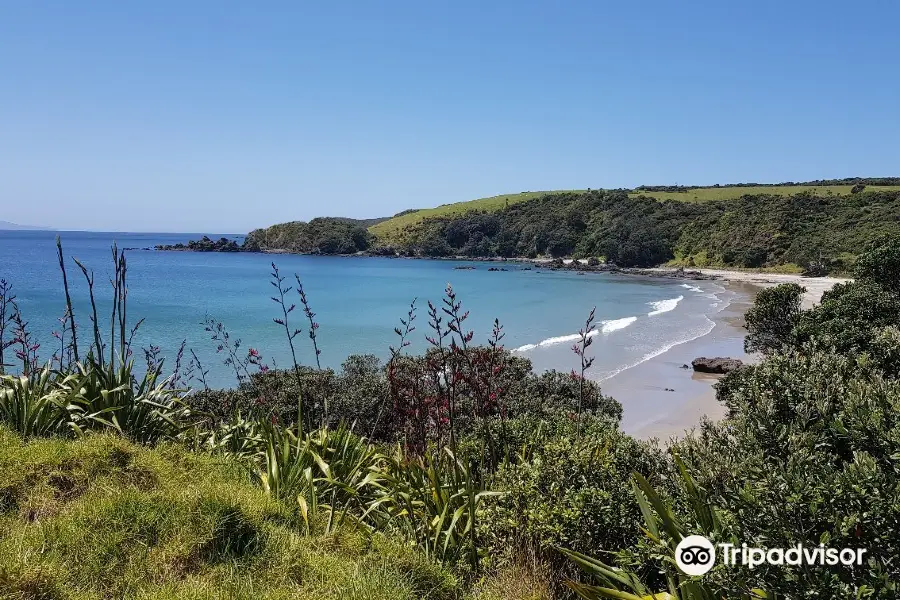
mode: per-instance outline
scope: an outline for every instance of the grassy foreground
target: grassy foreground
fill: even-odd
[[[320,537],[303,535],[298,511],[270,498],[249,482],[247,471],[238,464],[164,445],[151,450],[110,435],[92,435],[79,441],[47,439],[23,442],[21,437],[0,428],[0,568],[0,598],[40,599],[95,598],[349,598],[382,599],[455,598],[461,596],[454,578],[415,551],[379,537],[346,532]]]

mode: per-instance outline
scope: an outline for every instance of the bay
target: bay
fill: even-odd
[[[158,345],[170,368],[181,342],[195,351],[209,371],[209,382],[216,386],[234,386],[234,376],[201,323],[208,315],[224,323],[233,340],[240,339],[242,349],[258,349],[267,365],[289,366],[290,355],[283,330],[273,320],[281,310],[272,300],[271,263],[275,262],[294,290],[288,299],[299,306],[291,315],[291,326],[303,330],[296,340],[301,362],[314,365],[315,359],[307,334],[309,327],[301,310],[293,274],[299,275],[315,314],[322,366],[338,368],[349,354],[374,354],[385,360],[398,340],[394,331],[416,298],[417,314],[409,352],[423,351],[427,346],[429,300],[440,310],[446,285],[451,284],[469,317],[466,323],[475,334],[474,343],[486,343],[495,317],[504,325],[504,345],[531,359],[536,369],[578,369],[578,359],[570,350],[592,307],[596,307],[597,334],[589,351],[597,358],[588,375],[600,381],[712,330],[710,315],[728,305],[728,293],[714,281],[684,282],[662,278],[553,271],[514,262],[492,263],[364,257],[336,257],[278,254],[167,252],[143,249],[200,238],[204,234],[0,231],[0,277],[11,282],[23,315],[41,345],[41,357],[48,360],[58,343],[51,335],[66,308],[54,237],[61,235],[80,336],[85,344],[90,330],[88,292],[84,278],[72,260],[73,256],[94,271],[102,331],[108,331],[112,275],[111,244],[128,249],[128,320],[145,319],[135,338],[137,361],[144,360],[140,349]],[[474,270],[458,270],[456,266],[475,266]],[[492,266],[508,271],[487,271]]]

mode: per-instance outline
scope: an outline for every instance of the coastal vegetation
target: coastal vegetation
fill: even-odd
[[[331,217],[279,224],[250,232],[242,246],[223,238],[217,242],[206,239],[160,249],[187,249],[203,251],[251,251],[427,257],[512,258],[576,258],[603,261],[619,267],[649,267],[664,264],[689,267],[722,267],[777,270],[817,275],[850,273],[861,248],[882,237],[900,235],[900,184],[898,178],[853,178],[773,185],[741,184],[706,187],[674,186],[641,186],[633,190],[596,190],[565,192],[525,192],[419,210],[409,210],[387,219],[357,220]]]
[[[483,212],[487,213],[496,212],[515,204],[529,200],[540,198],[549,194],[562,192],[536,191],[524,191],[519,193],[507,194],[441,205],[433,208],[407,210],[370,227],[370,232],[386,244],[395,243],[401,238],[404,230],[421,222],[426,219],[459,217],[472,212]]]
[[[156,245],[155,250],[176,251],[218,252],[235,252],[243,250],[235,240],[222,237],[217,240],[213,240],[207,236],[203,236],[200,240],[191,240],[187,244],[179,243],[171,245]]]
[[[837,286],[811,311],[799,308],[800,287],[782,286],[762,294],[747,317],[748,347],[762,353],[761,362],[729,372],[717,386],[717,399],[729,409],[722,422],[707,422],[667,448],[630,438],[620,429],[621,406],[587,378],[595,321],[589,314],[574,345],[573,372],[534,374],[528,361],[505,350],[501,323],[475,338],[462,300],[449,285],[438,302],[412,303],[398,323],[388,362],[350,356],[339,373],[296,362],[280,370],[266,364],[261,348],[241,348],[224,324],[210,317],[202,326],[237,379],[232,390],[210,390],[197,356],[182,345],[169,370],[152,346],[140,354],[127,310],[127,259],[114,248],[113,307],[107,324],[93,311],[86,326],[77,322],[65,282],[65,315],[52,358],[43,363],[11,283],[0,281],[0,396],[0,591],[11,598],[189,597],[430,598],[749,598],[810,597],[896,598],[900,590],[900,504],[900,238],[872,239],[854,265],[855,281]],[[674,546],[688,534],[704,534],[714,542],[768,548],[796,546],[867,548],[866,561],[853,565],[730,567],[719,563],[702,578],[685,576],[674,566]],[[292,352],[303,337],[315,345],[320,332],[300,277],[288,278],[273,265],[274,331],[282,331]],[[616,191],[555,195],[552,207],[572,209],[556,225],[577,228],[580,214],[604,215],[619,204]],[[662,213],[641,221],[669,239],[682,235],[662,217],[682,208],[646,198],[636,204]],[[624,237],[637,210],[599,224]],[[61,244],[57,246],[64,283],[73,264],[92,283],[87,266],[66,260]],[[424,334],[431,348],[422,355],[408,354],[411,336]],[[896,203],[894,193],[862,191],[858,196]],[[537,218],[529,200],[504,209]]]
[[[847,196],[814,195],[808,192],[787,196],[761,194],[729,200],[694,203],[655,199],[648,196],[628,197],[625,191],[601,191],[555,194],[517,204],[490,214],[472,212],[462,217],[427,219],[406,231],[401,252],[417,256],[601,257],[620,266],[655,266],[666,262],[697,267],[723,266],[754,268],[793,264],[812,273],[849,272],[860,249],[883,236],[900,236],[900,191],[867,191]]]
[[[652,197],[660,201],[667,200],[686,202],[702,202],[722,200],[734,200],[747,196],[767,195],[774,196],[787,196],[805,193],[824,196],[845,196],[850,194],[857,185],[872,191],[900,191],[900,178],[883,178],[855,178],[820,180],[799,183],[789,182],[774,184],[743,183],[708,186],[639,186],[631,190],[624,190],[631,199],[643,196]],[[406,231],[414,229],[423,221],[435,218],[459,217],[469,213],[492,213],[501,211],[511,205],[528,200],[540,199],[546,196],[566,193],[570,191],[550,191],[546,192],[525,192],[445,205],[436,208],[415,211],[388,219],[369,229],[382,245],[400,246],[404,240]]]
[[[263,251],[272,250],[319,254],[351,254],[367,250],[371,243],[371,235],[366,228],[372,222],[342,218],[325,217],[312,219],[308,222],[297,221],[274,225],[264,229],[257,229],[250,232],[244,243],[244,249],[250,251]]]

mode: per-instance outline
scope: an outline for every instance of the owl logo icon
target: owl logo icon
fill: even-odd
[[[698,576],[707,573],[713,566],[715,562],[715,547],[705,536],[691,535],[682,539],[676,547],[675,559],[679,569],[687,575]]]

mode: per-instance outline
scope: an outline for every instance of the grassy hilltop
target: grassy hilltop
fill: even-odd
[[[417,257],[566,257],[602,259],[622,267],[645,267],[666,264],[703,267],[764,268],[816,274],[849,272],[862,248],[883,237],[900,236],[900,178],[851,178],[775,184],[742,183],[710,186],[642,186],[629,190],[528,191],[442,205],[434,208],[407,210],[388,218],[359,220],[331,217],[277,224],[250,232],[240,250],[318,254],[368,254]],[[207,242],[187,245],[188,249],[211,251],[236,250],[236,245],[221,248]]]
[[[401,244],[406,238],[405,233],[429,219],[458,217],[471,212],[491,213],[500,211],[514,204],[551,195],[572,192],[579,192],[584,190],[556,190],[552,191],[521,192],[441,205],[434,208],[409,211],[381,221],[377,224],[369,227],[369,231],[383,244]],[[826,196],[845,196],[850,194],[854,183],[839,185],[759,185],[755,184],[727,186],[686,187],[676,190],[642,190],[638,188],[628,192],[629,197],[649,196],[661,201],[666,200],[685,202],[705,202],[736,199],[744,196],[761,194],[787,196],[805,193]],[[900,185],[868,185],[866,191],[900,191]]]
[[[472,211],[495,212],[517,203],[555,193],[562,193],[558,191],[526,191],[518,193],[501,195],[454,203],[446,204],[433,208],[407,211],[369,227],[369,231],[379,239],[389,242],[398,238],[403,230],[430,218],[453,217],[460,216]]]

